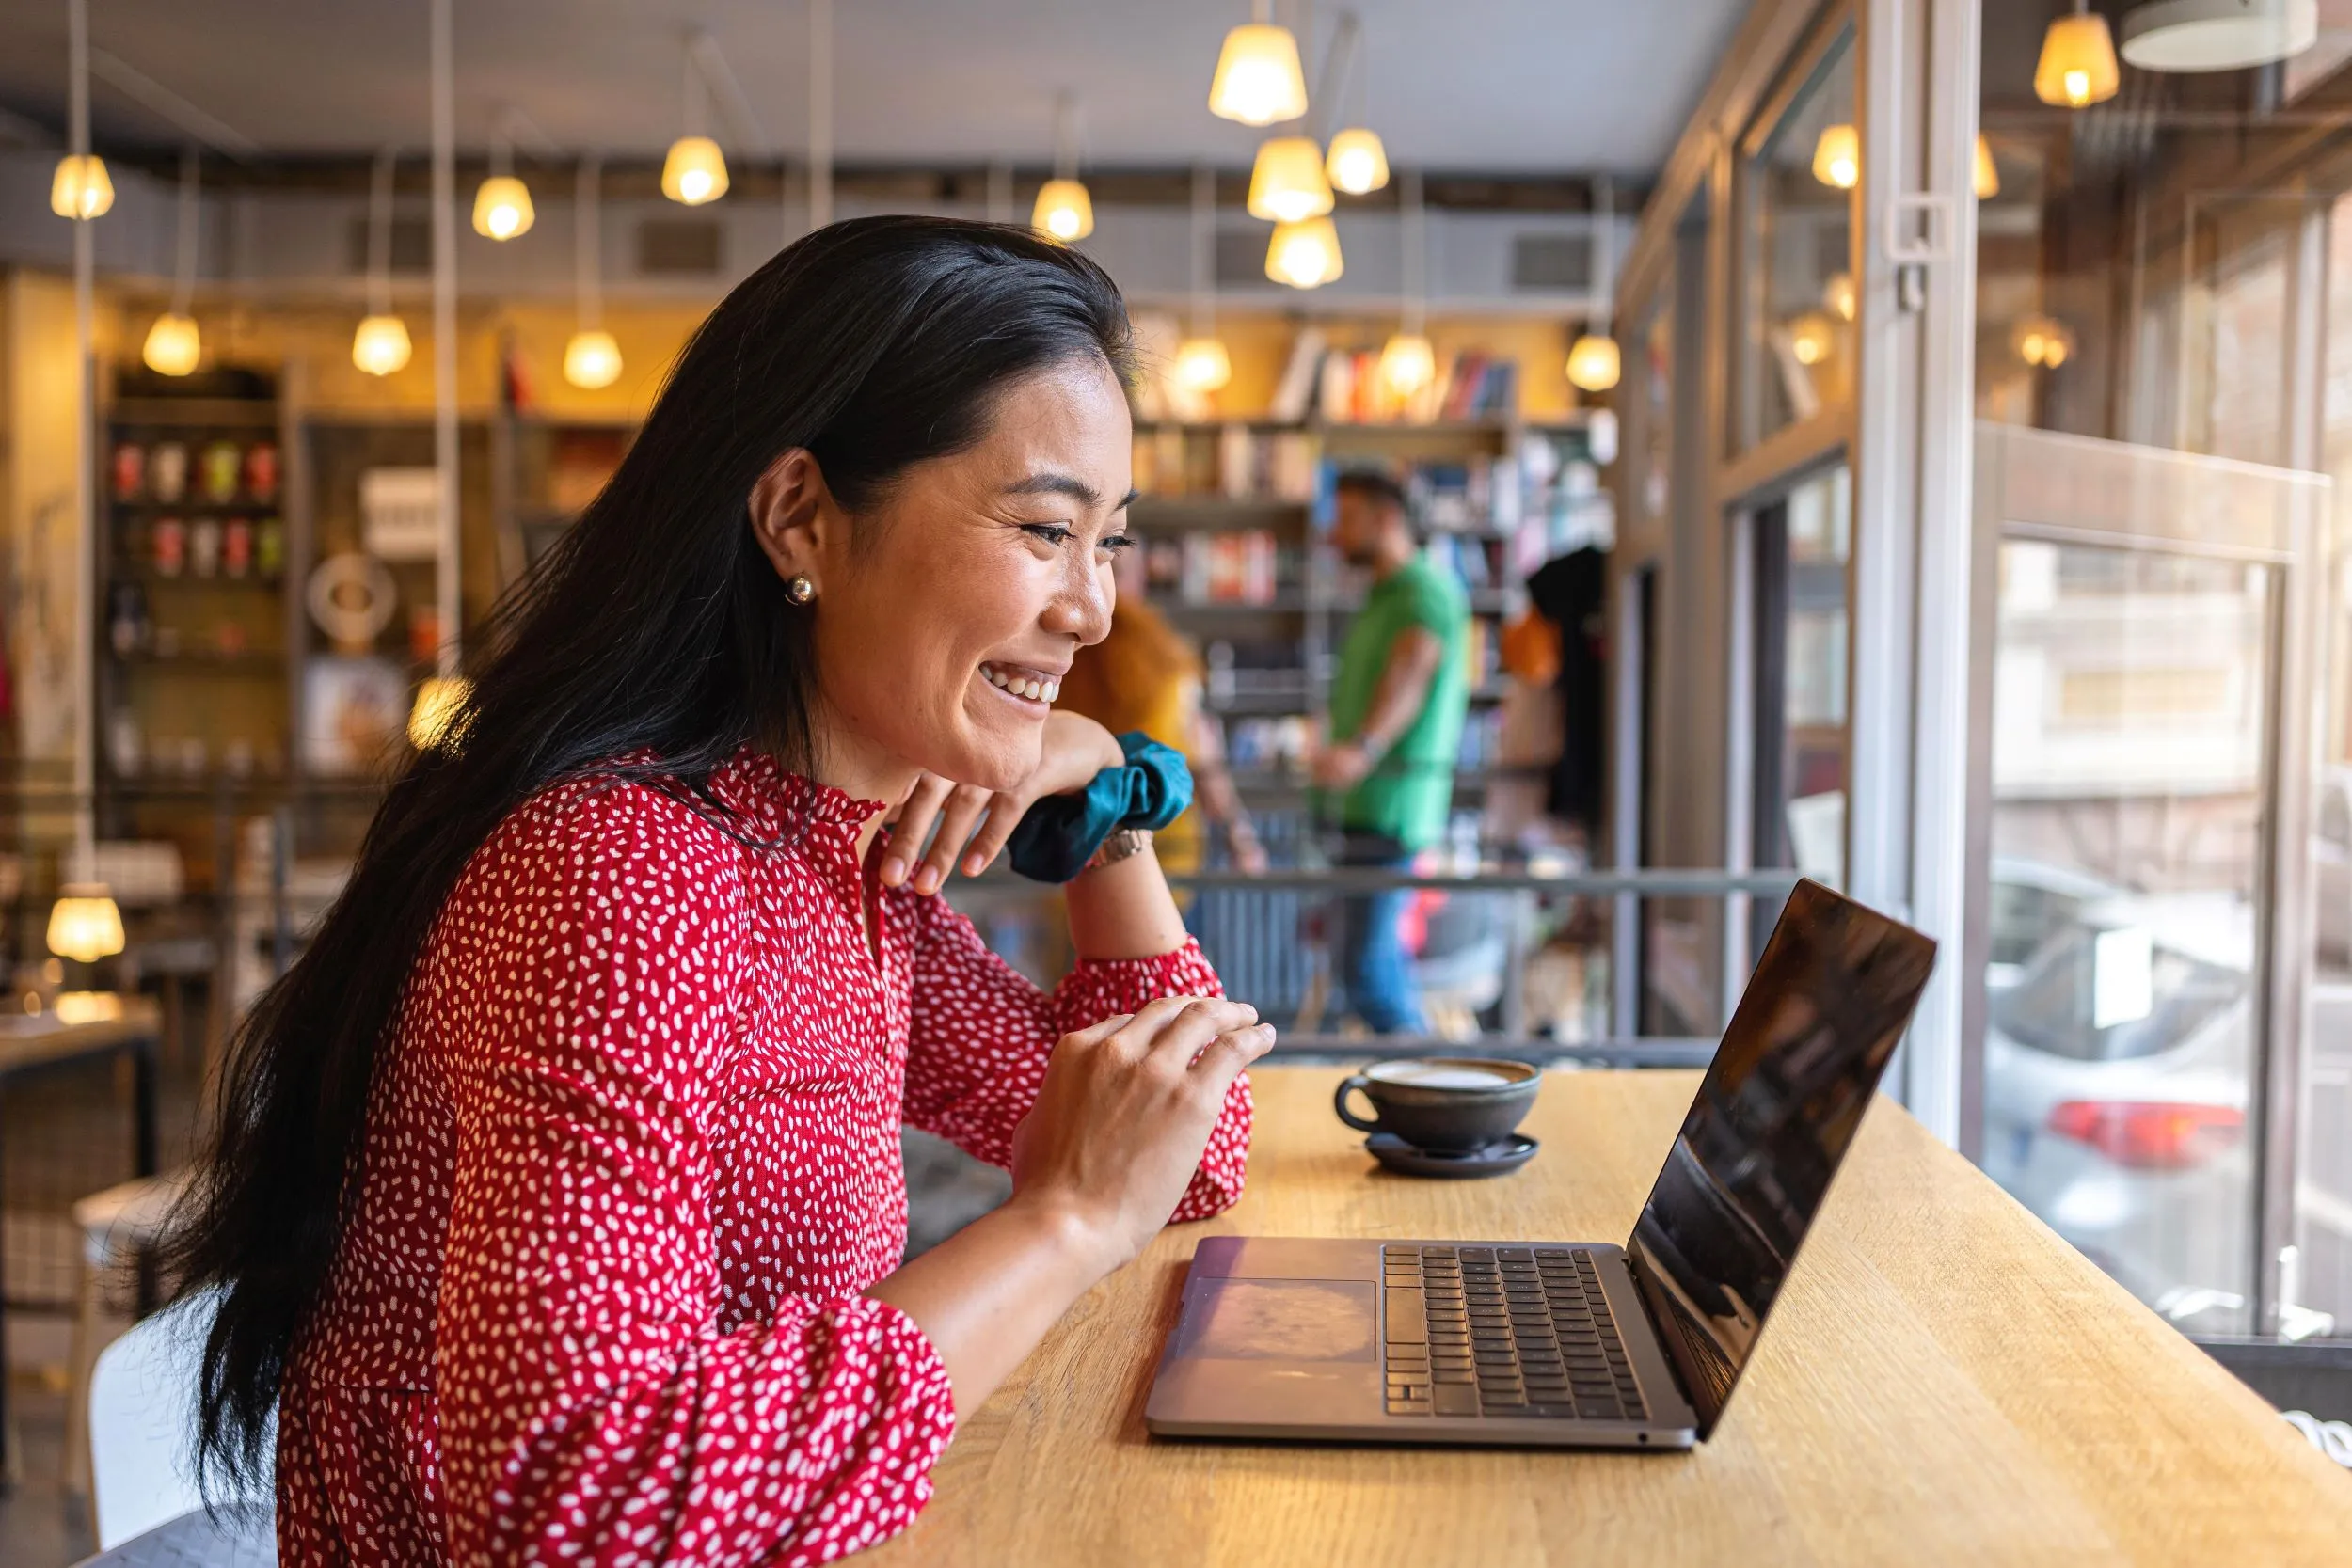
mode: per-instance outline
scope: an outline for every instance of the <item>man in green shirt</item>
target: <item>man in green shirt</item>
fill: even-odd
[[[1329,695],[1329,740],[1313,761],[1319,815],[1341,829],[1341,864],[1401,868],[1442,835],[1447,820],[1468,697],[1468,603],[1460,584],[1427,560],[1415,537],[1403,487],[1383,472],[1351,470],[1337,479],[1332,543],[1348,563],[1370,572],[1374,583],[1343,641]],[[1381,1033],[1422,1033],[1427,1029],[1399,926],[1411,895],[1401,890],[1343,900],[1339,972],[1353,1008],[1368,1026]]]

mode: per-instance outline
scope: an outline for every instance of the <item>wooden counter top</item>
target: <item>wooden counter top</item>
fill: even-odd
[[[1087,1296],[988,1404],[967,1418],[936,1472],[937,1496],[912,1531],[859,1560],[933,1565],[1341,1565],[1716,1564],[2296,1563],[2352,1563],[2352,1476],[2323,1460],[2261,1401],[1889,1102],[1874,1106],[1716,1436],[1687,1455],[1188,1443],[1148,1437],[1142,1406],[1194,1243],[1207,1234],[1623,1241],[1696,1085],[1696,1073],[1554,1073],[1526,1126],[1545,1146],[1534,1164],[1509,1178],[1453,1184],[1381,1175],[1329,1108],[1339,1069],[1276,1068],[1255,1073],[1258,1118],[1245,1200],[1212,1223],[1170,1228],[1140,1259]]]

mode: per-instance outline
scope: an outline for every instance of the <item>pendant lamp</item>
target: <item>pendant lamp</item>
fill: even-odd
[[[192,146],[183,150],[180,181],[175,282],[169,309],[152,323],[142,347],[142,361],[158,374],[174,377],[188,375],[197,368],[201,356],[200,334],[191,311],[198,210],[197,200],[199,173],[197,150]]]
[[[1042,184],[1033,208],[1031,226],[1066,245],[1091,234],[1094,225],[1089,193],[1077,177],[1079,157],[1078,110],[1074,98],[1066,92],[1057,96],[1055,113],[1055,176]]]
[[[2045,33],[2033,81],[2034,93],[2041,102],[2056,106],[2081,108],[2111,99],[2120,88],[2120,71],[2112,38],[2105,17],[2088,10],[2087,0],[2074,0],[2074,10],[2051,21]]]
[[[1400,230],[1403,242],[1402,269],[1404,299],[1399,330],[1384,344],[1376,372],[1389,392],[1406,404],[1436,380],[1435,352],[1425,331],[1425,216],[1420,170],[1412,169],[1403,176],[1400,207]]]
[[[1999,193],[2000,185],[1997,168],[1987,136],[1981,132],[1976,136],[1972,183],[1973,193],[1979,200],[1990,200]]]
[[[2255,68],[2294,57],[2317,42],[2319,23],[2317,0],[2160,0],[2137,7],[2122,19],[2121,57],[2142,70],[2168,72],[2204,72]]]
[[[1216,335],[1211,251],[1214,232],[1215,173],[1205,164],[1193,169],[1190,222],[1188,234],[1192,296],[1190,335],[1179,344],[1173,369],[1176,381],[1189,390],[1204,396],[1216,392],[1231,382],[1232,371],[1229,351]]]
[[[490,140],[489,173],[478,188],[471,216],[475,232],[501,243],[516,237],[532,229],[536,215],[528,187],[512,173],[512,118],[503,119]]]
[[[563,371],[565,380],[575,387],[594,390],[613,385],[624,367],[616,341],[600,325],[600,160],[591,155],[581,158],[576,179],[575,223],[576,328],[566,344]]]
[[[1831,356],[1836,343],[1835,329],[1828,316],[1820,311],[1805,311],[1791,319],[1786,328],[1791,356],[1799,364],[1808,367],[1820,364]]]
[[[1811,166],[1815,178],[1822,183],[1842,190],[1851,190],[1859,182],[1860,156],[1857,128],[1849,122],[1826,126],[1820,135],[1814,150]]]
[[[95,665],[96,562],[97,521],[88,453],[95,443],[95,415],[93,377],[95,260],[94,233],[86,226],[112,201],[103,165],[89,154],[87,26],[85,0],[69,0],[69,142],[78,181],[65,212],[78,222],[73,233],[74,331],[74,409],[76,459],[73,463],[77,575],[72,595],[73,753],[74,848],[46,930],[53,952],[86,963],[120,952],[124,944],[119,912],[105,884],[95,879],[95,799],[97,677]],[[97,201],[94,192],[103,186],[106,200]]]
[[[668,149],[661,175],[661,191],[668,199],[691,207],[713,202],[725,195],[730,182],[724,157],[717,142],[707,134],[707,85],[696,61],[696,38],[689,37],[685,55],[683,95],[683,133]]]
[[[1334,44],[1334,73],[1339,77],[1338,91],[1326,91],[1327,104],[1353,96],[1355,112],[1339,117],[1343,127],[1331,136],[1326,162],[1326,173],[1333,189],[1354,195],[1364,195],[1386,186],[1391,171],[1381,136],[1365,125],[1364,102],[1368,96],[1367,69],[1363,62],[1360,22],[1353,11],[1343,12]]]
[[[389,232],[391,225],[392,183],[397,150],[387,148],[378,154],[373,172],[369,224],[368,310],[355,333],[352,354],[355,366],[366,373],[385,377],[405,367],[413,348],[404,321],[390,310]]]
[[[1334,223],[1327,214],[1278,224],[1270,241],[1265,268],[1268,278],[1299,289],[1311,289],[1338,279],[1343,273],[1343,261]]]
[[[1613,182],[1604,175],[1597,181],[1597,223],[1596,251],[1598,308],[1595,321],[1572,342],[1565,372],[1571,384],[1586,393],[1605,392],[1616,385],[1621,375],[1620,349],[1611,334],[1611,318],[1613,302]]]
[[[1221,47],[1209,95],[1209,106],[1213,114],[1254,128],[1302,118],[1308,110],[1308,93],[1296,40],[1289,30],[1272,24],[1270,0],[1254,0],[1252,22],[1230,29]]]
[[[2064,324],[2047,315],[2036,314],[2022,320],[2012,333],[2012,346],[2026,364],[2038,369],[2055,369],[2065,363],[2074,350],[2074,334]]]
[[[87,96],[87,31],[86,0],[69,0],[69,93],[70,146],[54,169],[50,208],[58,216],[84,222],[103,215],[113,205],[114,190],[104,161],[89,150]]]
[[[1262,143],[1256,155],[1246,208],[1252,216],[1279,223],[1295,222],[1331,212],[1334,204],[1333,191],[1326,177],[1322,152],[1311,135],[1275,136]]]

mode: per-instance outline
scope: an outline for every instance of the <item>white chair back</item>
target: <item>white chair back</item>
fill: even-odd
[[[98,1356],[92,1375],[89,1410],[94,1513],[100,1547],[105,1549],[203,1506],[195,1463],[195,1416],[201,1349],[216,1307],[216,1293],[206,1291],[139,1322]]]

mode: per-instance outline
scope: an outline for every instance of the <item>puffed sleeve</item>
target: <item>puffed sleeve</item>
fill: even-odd
[[[1000,1167],[1009,1164],[1013,1132],[1036,1101],[1050,1052],[1061,1037],[1164,995],[1223,996],[1219,980],[1194,941],[1157,958],[1106,961],[1082,960],[1048,995],[985,945],[969,920],[939,898],[915,898],[917,926],[905,1109],[907,1122]],[[1247,1073],[1236,1078],[1214,1126],[1200,1164],[1171,1219],[1204,1218],[1231,1206],[1241,1196],[1253,1111]]]
[[[437,1386],[450,1559],[467,1562],[824,1562],[903,1529],[929,1498],[930,1472],[955,1420],[947,1376],[915,1323],[888,1305],[863,1299],[791,1299],[767,1320],[718,1332],[719,1271],[709,1204],[715,1175],[707,1128],[738,1033],[750,952],[739,852],[675,802],[649,789],[574,786],[511,817],[460,879],[420,972],[437,1066],[454,1124],[454,1169],[437,1319]]]

